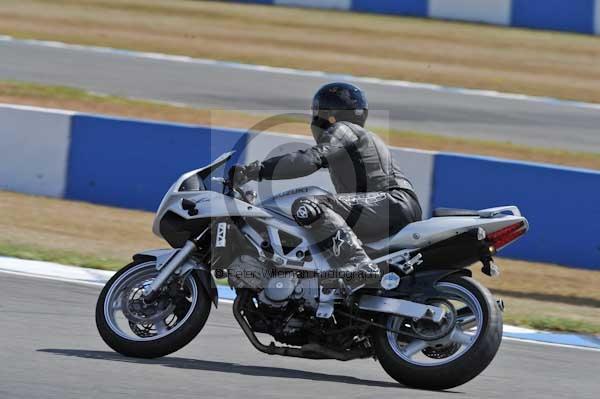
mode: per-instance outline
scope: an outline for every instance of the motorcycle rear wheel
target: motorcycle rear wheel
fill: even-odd
[[[455,275],[438,282],[438,288],[446,290],[449,294],[454,292],[455,299],[464,294],[465,301],[473,307],[471,316],[464,317],[466,329],[460,328],[460,322],[456,325],[459,330],[453,331],[442,339],[433,342],[399,337],[395,334],[379,328],[373,338],[377,358],[386,372],[397,381],[404,385],[420,389],[437,390],[449,389],[466,383],[481,373],[490,363],[498,351],[502,338],[502,312],[489,290],[473,279],[468,277]],[[391,322],[395,316],[387,316],[387,321]]]
[[[169,297],[163,297],[160,311],[155,312],[159,315],[153,320],[149,318],[145,320],[143,315],[135,314],[143,310],[144,304],[140,302],[139,293],[144,284],[148,284],[158,274],[155,261],[142,260],[132,262],[114,275],[103,288],[96,305],[96,324],[100,335],[105,343],[114,350],[126,356],[141,358],[155,358],[165,356],[182,348],[195,338],[205,325],[211,310],[211,301],[206,293],[198,276],[194,273],[189,274],[184,281],[183,293],[175,300]]]

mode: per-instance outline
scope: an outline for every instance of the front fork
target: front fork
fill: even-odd
[[[144,297],[143,299],[145,303],[153,303],[158,297],[164,284],[168,279],[179,267],[185,263],[193,252],[197,250],[197,244],[193,241],[187,241],[184,246],[169,259],[166,264],[162,267],[158,276],[154,279],[152,283],[144,288]]]

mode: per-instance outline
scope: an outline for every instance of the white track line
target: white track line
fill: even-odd
[[[57,281],[78,284],[90,286],[102,287],[106,284],[102,282],[95,282],[72,279],[60,277],[51,276],[40,274],[35,274],[24,272],[20,272],[11,270],[7,270],[0,268],[0,273],[2,273],[19,276],[26,277]]]
[[[562,344],[550,342],[539,341],[527,339],[513,337],[503,336],[502,340],[518,342],[530,344],[534,344],[539,345],[556,347],[570,349],[574,349],[587,351],[600,352],[600,349],[588,347],[571,345]]]
[[[82,51],[131,57],[135,58],[184,63],[214,66],[225,68],[267,73],[272,73],[288,75],[324,78],[335,80],[350,80],[354,82],[419,89],[439,92],[513,100],[526,101],[588,109],[600,110],[600,104],[560,99],[549,97],[531,96],[522,94],[501,92],[490,90],[461,88],[445,86],[434,84],[413,82],[400,80],[393,80],[354,75],[329,73],[320,71],[308,70],[231,62],[185,56],[148,52],[133,51],[107,47],[77,45],[62,42],[27,39],[18,39],[10,36],[0,35],[0,42],[55,48],[77,51]]]

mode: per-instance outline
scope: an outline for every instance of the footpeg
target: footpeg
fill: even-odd
[[[398,268],[403,274],[407,275],[414,272],[415,267],[423,263],[423,257],[421,253],[416,254],[414,257],[410,258],[410,252],[405,252],[399,256],[390,260],[390,264]]]

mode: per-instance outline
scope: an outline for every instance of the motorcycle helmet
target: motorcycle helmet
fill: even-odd
[[[333,123],[343,121],[349,122],[364,127],[368,114],[368,105],[366,97],[363,91],[358,87],[349,83],[339,82],[335,82],[324,85],[320,88],[313,97],[312,108],[312,118],[311,129],[316,140],[319,141],[319,138],[323,131],[327,130]]]

